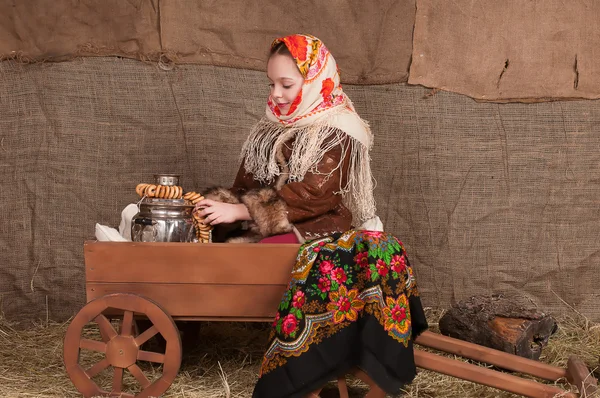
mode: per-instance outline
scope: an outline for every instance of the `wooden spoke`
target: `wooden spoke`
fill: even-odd
[[[79,348],[97,352],[105,353],[106,351],[107,344],[104,342],[94,340],[86,339],[82,339],[81,338]]]
[[[107,341],[111,339],[117,335],[117,333],[106,316],[102,315],[104,314],[99,314],[94,320],[98,325],[100,329],[102,335],[106,342]]]
[[[349,395],[346,382],[345,377],[339,377],[338,380],[338,386],[339,394],[340,398],[349,398]]]
[[[141,369],[135,364],[134,364],[127,368],[145,390],[151,383],[143,373]]]
[[[88,376],[90,378],[92,378],[110,366],[110,361],[109,363],[108,359],[104,358],[104,359],[94,365],[85,372]]]
[[[132,332],[133,320],[133,311],[125,311],[124,314],[123,320],[121,324],[121,328],[120,333],[123,336],[131,336]]]
[[[146,361],[158,363],[164,363],[165,359],[165,355],[160,353],[157,353],[149,351],[145,351],[139,350],[137,359],[142,361]]]
[[[135,338],[135,341],[138,346],[140,346],[158,333],[158,328],[157,330],[156,326],[153,325]]]
[[[112,384],[112,393],[121,393],[122,391],[121,387],[122,387],[123,372],[124,368],[114,367],[113,379]]]

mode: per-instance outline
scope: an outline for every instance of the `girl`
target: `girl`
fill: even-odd
[[[381,232],[382,226],[376,215],[369,155],[373,137],[368,125],[357,115],[351,102],[342,89],[335,60],[321,41],[311,35],[292,35],[273,41],[266,73],[271,82],[265,117],[254,127],[242,150],[243,162],[232,189],[216,188],[207,193],[207,199],[197,204],[201,215],[210,224],[233,225],[243,220],[249,225],[243,234],[231,237],[229,241],[270,241],[302,243],[289,287],[280,303],[253,396],[257,398],[294,397],[317,397],[323,385],[338,377],[341,392],[345,390],[344,376],[350,372],[371,385],[367,397],[385,397],[385,392],[397,393],[416,376],[412,342],[427,326],[417,289],[413,270],[406,257],[403,244],[394,236]]]

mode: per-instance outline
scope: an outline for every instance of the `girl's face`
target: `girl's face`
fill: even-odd
[[[278,107],[282,115],[287,115],[291,104],[301,91],[304,81],[304,79],[297,67],[296,63],[293,58],[287,55],[275,54],[269,58],[267,66],[267,76],[271,82],[270,87],[270,94],[273,101]]]

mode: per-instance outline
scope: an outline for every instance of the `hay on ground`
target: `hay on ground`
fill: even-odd
[[[187,398],[250,397],[256,379],[268,333],[268,324],[206,322],[202,323],[197,342],[192,348],[184,352],[183,363],[177,378],[165,396]],[[62,361],[63,339],[68,324],[50,323],[39,324],[27,330],[18,330],[0,317],[0,397],[80,397],[68,378]],[[564,367],[570,355],[577,355],[592,369],[597,370],[600,351],[600,326],[580,318],[563,318],[558,320],[560,328],[543,351],[541,360],[552,365]],[[483,398],[511,397],[515,395],[428,371],[421,371],[406,393],[407,397],[474,397]],[[358,380],[349,380],[352,397],[362,397],[367,390]],[[150,380],[161,375],[161,367],[148,365],[141,366]],[[100,385],[110,383],[112,372],[106,371],[94,378]],[[428,311],[432,331],[436,331],[440,312]],[[136,381],[130,375],[124,378],[132,393],[139,390]],[[99,339],[98,331],[92,326],[85,330],[88,338]],[[81,360],[93,363],[103,354],[86,354]],[[557,383],[561,388],[575,390],[566,384]]]

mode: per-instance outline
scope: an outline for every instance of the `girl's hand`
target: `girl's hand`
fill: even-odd
[[[241,204],[230,204],[208,199],[204,199],[196,204],[195,212],[197,212],[199,216],[205,218],[205,224],[215,225],[223,223],[232,223],[237,221],[250,220],[251,218],[245,205]]]

